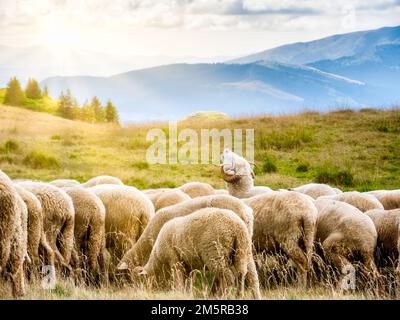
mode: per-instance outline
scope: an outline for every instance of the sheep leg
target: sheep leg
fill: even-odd
[[[43,259],[42,263],[49,265],[54,266],[55,262],[54,263],[55,258],[54,256],[54,252],[50,245],[48,244],[45,233],[43,232],[42,232],[40,240],[39,250],[41,251]]]
[[[363,261],[366,268],[366,271],[372,274],[372,278],[374,282],[376,282],[378,290],[378,291],[383,290],[384,286],[384,284],[376,265],[374,259],[374,253],[372,252],[361,252],[361,255],[364,261]]]
[[[16,272],[12,275],[12,288],[13,296],[17,298],[22,296],[25,295],[25,291],[24,274],[22,263],[18,268]]]
[[[261,299],[259,283],[259,280],[257,272],[255,263],[253,257],[251,256],[249,260],[248,267],[247,280],[250,288],[251,288],[253,295],[254,299],[259,300]]]
[[[309,267],[309,260],[304,252],[298,245],[296,240],[291,240],[293,241],[287,241],[284,245],[283,243],[282,248],[288,256],[296,265],[299,278],[298,283],[298,285],[302,288],[306,288],[307,286],[307,274]]]
[[[67,218],[63,227],[61,231],[60,237],[61,249],[61,253],[64,258],[65,263],[68,265],[70,261],[74,244],[74,217],[72,216]]]

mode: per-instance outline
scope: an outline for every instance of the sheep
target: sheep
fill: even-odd
[[[77,181],[72,179],[60,179],[52,181],[49,183],[57,187],[61,188],[68,187],[73,187],[78,186],[81,184]]]
[[[27,256],[27,234],[26,230],[27,212],[27,207],[15,189],[12,182],[7,175],[0,170],[0,272],[3,278],[11,278],[13,297],[22,297],[25,293],[25,282],[23,268],[23,264]]]
[[[313,183],[309,183],[309,184],[304,185],[294,188],[288,190],[295,191],[306,194],[310,196],[315,199],[322,196],[333,196],[337,194],[337,190],[333,188],[328,185],[324,184]]]
[[[28,182],[20,182],[19,185],[35,195],[40,202],[43,210],[43,222],[44,232],[49,245],[54,253],[57,268],[63,271],[70,272],[70,263],[74,241],[74,223],[75,213],[72,199],[62,190],[48,183],[34,182],[26,181]]]
[[[86,189],[78,186],[76,187],[67,187],[63,189],[71,198],[75,209],[75,224],[74,228],[75,248],[75,252],[77,256],[77,264],[88,272],[89,278],[94,279],[96,269],[98,267],[101,274],[105,276],[104,256],[103,255],[105,247],[105,208],[102,201],[89,189]]]
[[[210,195],[214,195],[215,191],[211,185],[207,183],[197,182],[189,182],[179,187],[178,189],[182,191],[188,195],[192,198],[193,198]]]
[[[229,195],[229,194],[228,190],[224,189],[216,189],[215,192],[216,195]]]
[[[106,239],[106,246],[113,259],[118,261],[122,256],[139,238],[145,229],[155,212],[152,202],[140,191],[134,187],[117,185],[108,184],[95,186],[89,189],[97,195],[103,203],[106,209],[105,223]]]
[[[261,194],[271,192],[271,188],[263,186],[254,186],[254,174],[248,161],[242,157],[233,152],[226,148],[221,156],[222,161],[221,168],[221,172],[223,180],[227,183],[227,186],[229,194],[238,198],[247,198]]]
[[[236,277],[238,284],[238,296],[242,299],[244,292],[245,276],[255,277],[251,287],[253,294],[256,299],[260,298],[258,278],[252,253],[251,240],[246,226],[243,221],[231,210],[216,208],[204,208],[186,216],[175,218],[165,223],[160,231],[147,263],[140,274],[156,278],[159,284],[165,284],[170,279],[174,269],[186,275],[193,270],[201,270],[205,268],[213,273],[219,293],[223,293],[235,277],[229,267],[234,267],[236,271]]]
[[[110,176],[97,176],[99,177],[95,177],[82,184],[83,187],[88,188],[93,187],[99,185],[107,184],[120,185],[124,185],[124,184],[119,178]]]
[[[400,290],[400,209],[390,210],[375,209],[366,212],[365,214],[371,218],[376,228],[378,237],[377,240],[376,260],[379,267],[391,266],[391,265],[395,267],[396,280],[397,284],[397,290]]]
[[[378,192],[374,194],[377,199],[381,202],[385,210],[389,210],[396,209],[400,208],[400,190],[389,190],[391,191],[382,192]]]
[[[204,208],[210,207],[233,210],[244,222],[247,226],[250,237],[252,236],[253,230],[253,217],[252,210],[240,200],[228,195],[212,195],[195,198],[176,205],[164,208],[158,211],[149,224],[142,235],[137,242],[123,257],[117,268],[120,270],[133,269],[138,266],[142,266],[147,262],[153,245],[162,226],[168,221],[177,217],[185,216],[192,213],[197,210]]]
[[[374,260],[374,252],[377,241],[377,232],[373,222],[368,216],[352,205],[339,201],[328,199],[318,199],[314,202],[318,210],[316,242],[322,246],[324,257],[341,273],[343,268],[350,264],[350,260],[357,254],[361,257],[363,263],[367,270],[371,271],[374,277],[377,277],[378,273]]]
[[[165,207],[177,204],[191,199],[191,197],[182,191],[178,189],[173,189],[169,190],[163,190],[157,193],[154,193],[148,194],[149,199],[151,200],[154,206],[156,212],[161,209]]]
[[[376,209],[384,209],[383,205],[380,203],[376,197],[370,194],[361,193],[359,192],[353,191],[351,192],[346,192],[332,196],[324,196],[318,198],[328,198],[332,200],[340,201],[345,202],[359,209],[360,211],[365,212],[369,210]]]
[[[305,195],[296,192],[288,191],[275,191],[249,198],[242,201],[253,209],[254,219],[253,242],[257,253],[275,254],[279,253],[291,259],[295,264],[298,270],[299,280],[298,284],[304,287],[307,283],[307,273],[310,268],[314,237],[316,229],[317,210],[312,201]]]

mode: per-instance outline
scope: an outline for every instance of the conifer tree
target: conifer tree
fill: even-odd
[[[13,106],[22,106],[25,100],[25,96],[20,83],[15,76],[11,78],[7,85],[7,88],[4,100],[4,104],[10,105]]]
[[[29,80],[26,87],[25,92],[26,97],[32,99],[39,99],[42,97],[42,93],[39,85],[36,79],[30,79]]]
[[[119,116],[118,112],[116,108],[113,104],[111,100],[108,100],[107,104],[105,108],[105,113],[106,121],[110,123],[114,123],[118,124],[119,122]]]

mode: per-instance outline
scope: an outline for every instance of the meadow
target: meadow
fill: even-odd
[[[297,115],[273,117],[269,116],[245,117],[234,119],[219,118],[207,119],[194,119],[178,123],[180,128],[188,127],[197,130],[203,128],[255,128],[255,185],[265,185],[275,188],[288,188],[310,182],[328,183],[344,190],[400,189],[400,109],[393,108],[385,110],[365,109],[355,111],[344,109],[327,113],[307,112]],[[120,177],[125,184],[132,185],[140,189],[178,186],[189,181],[202,181],[210,183],[216,188],[225,188],[217,167],[210,164],[186,165],[149,165],[146,161],[146,151],[151,142],[146,142],[146,132],[152,128],[161,128],[167,132],[168,123],[153,123],[119,126],[108,124],[93,124],[63,119],[47,113],[0,105],[0,168],[14,179],[33,179],[48,181],[60,178],[70,178],[83,182],[96,175],[110,175]],[[40,285],[30,287],[26,298],[31,299],[172,299],[205,298],[203,291],[148,292],[143,288],[134,288],[127,286],[120,288],[112,286],[100,289],[78,288],[67,281],[62,281],[51,291],[42,290]],[[364,292],[345,294],[336,291],[329,285],[310,289],[305,291],[290,284],[261,290],[263,297],[269,299],[362,299],[376,297]]]

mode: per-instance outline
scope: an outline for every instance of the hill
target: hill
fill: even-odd
[[[210,123],[198,120],[180,124],[180,129],[187,125],[196,130],[203,128],[255,128],[256,185],[268,185],[274,188],[287,188],[313,181],[326,182],[344,189],[370,190],[383,188],[388,189],[400,188],[400,109],[384,110],[363,109],[359,111],[343,110],[327,113],[305,113],[297,115],[273,117],[269,116],[217,120]],[[149,145],[146,141],[146,134],[149,129],[157,127],[167,131],[167,123],[135,125],[116,127],[105,125],[96,125],[64,119],[47,114],[8,106],[0,105],[0,168],[14,178],[27,178],[47,181],[58,178],[70,178],[84,181],[94,176],[106,174],[121,177],[125,183],[141,188],[173,187],[195,180],[208,182],[219,188],[224,187],[217,167],[210,165],[149,165],[146,161],[146,151]]]

